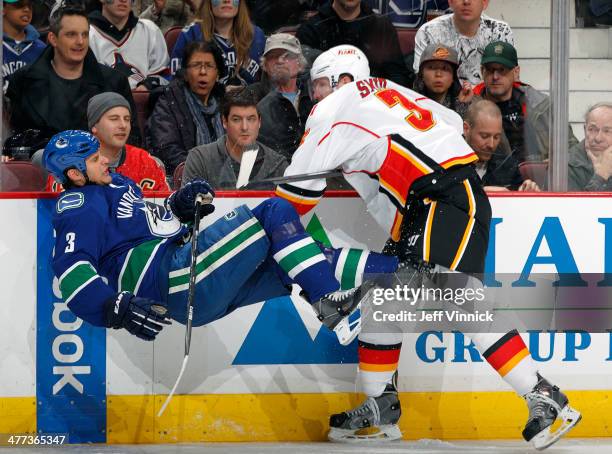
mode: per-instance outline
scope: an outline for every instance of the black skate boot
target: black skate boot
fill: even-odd
[[[558,387],[551,384],[537,373],[538,382],[531,392],[525,395],[529,411],[528,421],[522,433],[523,436],[526,441],[531,441],[535,448],[539,450],[543,450],[554,443],[577,424],[581,418],[581,414],[569,406],[567,396],[560,391]],[[558,417],[562,420],[561,425],[553,432],[550,431],[552,425]]]
[[[335,332],[341,345],[348,345],[357,337],[361,330],[360,303],[368,296],[369,292],[375,285],[367,282],[360,286],[349,290],[344,291],[340,290],[329,294],[312,304],[312,306],[318,319],[331,330]]]
[[[383,393],[377,397],[370,397],[360,406],[352,410],[332,415],[330,419],[330,431],[327,436],[329,440],[335,442],[356,442],[365,440],[376,441],[389,441],[401,439],[402,435],[398,425],[401,414],[401,407],[397,390],[397,371],[390,382],[386,387]],[[374,428],[373,433],[364,429]]]

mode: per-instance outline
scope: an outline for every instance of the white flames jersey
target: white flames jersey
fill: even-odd
[[[169,55],[164,37],[160,29],[152,21],[140,18],[135,26],[121,41],[117,41],[94,25],[90,25],[89,34],[89,45],[99,63],[112,67],[128,77],[131,89],[136,88],[137,84],[150,76],[157,76],[162,77],[169,73]]]
[[[368,78],[345,85],[317,104],[310,113],[301,144],[292,157],[292,162],[285,172],[285,176],[341,169],[346,179],[366,202],[368,209],[382,227],[395,239],[399,239],[399,229],[411,184],[421,176],[442,171],[456,165],[468,164],[477,160],[476,155],[462,137],[462,121],[459,115],[414,91],[382,78]],[[299,213],[303,214],[316,205],[322,196],[326,186],[324,178],[278,185],[276,192],[293,203]]]

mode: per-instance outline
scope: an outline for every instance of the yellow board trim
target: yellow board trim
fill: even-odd
[[[32,433],[36,432],[36,416],[37,410],[35,397],[0,397],[0,433],[6,434],[25,433]]]
[[[109,396],[107,400],[107,431],[108,443],[236,442],[257,441],[322,441],[326,439],[329,415],[357,406],[363,401],[363,395],[353,393],[301,394],[236,394],[214,395],[175,395],[161,419],[154,416],[165,400],[165,396],[141,396],[137,395]],[[520,433],[526,421],[527,409],[525,402],[514,393],[504,392],[421,392],[400,393],[403,413],[399,424],[406,440],[433,438],[446,440],[465,439],[521,439]],[[612,433],[612,390],[567,391],[572,406],[582,412],[584,420],[567,436],[576,438],[593,437],[610,437]],[[36,401],[34,397],[0,398],[0,433],[33,433],[36,429]]]
[[[163,416],[157,419],[155,415],[166,396],[111,396],[108,400],[108,443],[232,442],[261,441],[325,441],[327,435],[329,415],[355,407],[364,401],[363,395],[352,393],[304,394],[252,394],[175,396]],[[400,426],[405,439],[414,440],[424,438],[451,439],[519,439],[527,417],[526,403],[513,392],[416,392],[400,394],[403,409]],[[612,391],[571,391],[567,394],[573,406],[583,413],[583,421],[570,433],[569,437],[608,437],[612,432]]]

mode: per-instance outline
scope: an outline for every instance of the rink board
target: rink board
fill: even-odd
[[[206,327],[193,329],[191,359],[176,396],[162,419],[154,416],[176,379],[183,354],[184,326],[176,324],[165,330],[154,344],[142,342],[122,331],[107,331],[83,324],[62,310],[62,304],[52,286],[49,265],[52,242],[49,215],[55,201],[47,198],[1,198],[3,220],[0,224],[0,274],[4,288],[0,295],[0,433],[31,432],[69,432],[75,442],[141,443],[202,441],[321,440],[325,436],[329,414],[357,405],[361,397],[355,393],[356,346],[339,347],[331,334],[321,328],[301,299],[282,298],[250,306]],[[526,417],[526,407],[483,361],[474,361],[462,346],[465,340],[460,333],[441,336],[430,333],[406,336],[399,368],[403,407],[401,425],[406,438],[516,438]],[[545,233],[536,255],[562,254],[559,260],[573,260],[581,273],[612,273],[612,199],[603,196],[496,197],[491,199],[496,224],[488,268],[500,272],[521,272],[537,238]],[[612,373],[612,335],[603,334],[534,333],[523,337],[537,355],[544,374],[562,387],[586,417],[571,436],[609,436],[610,380]],[[386,238],[356,198],[334,197],[324,199],[314,212],[332,243],[380,249]],[[254,206],[263,198],[218,197],[216,211],[208,222],[242,203]],[[533,273],[554,271],[552,265],[533,265]],[[316,227],[312,213],[304,218],[304,224]]]

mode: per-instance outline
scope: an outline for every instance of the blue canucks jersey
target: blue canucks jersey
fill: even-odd
[[[249,59],[247,63],[238,70],[238,74],[247,84],[251,84],[255,82],[259,79],[260,61],[264,50],[266,38],[264,32],[258,27],[254,25],[254,36],[249,51]],[[199,23],[193,23],[183,28],[179,36],[175,45],[174,49],[168,49],[171,53],[171,73],[174,75],[181,67],[185,46],[192,41],[203,41],[203,36],[202,31]],[[236,70],[237,57],[234,45],[228,40],[215,33],[214,41],[222,52],[227,71],[225,76],[218,81],[225,85],[228,80]]]
[[[104,303],[120,291],[128,291],[142,297],[163,301],[167,296],[162,295],[165,284],[158,277],[164,274],[162,261],[166,252],[185,234],[186,228],[164,207],[144,200],[141,191],[133,181],[121,175],[112,174],[112,183],[106,186],[92,185],[70,189],[60,194],[56,203],[53,224],[56,237],[53,266],[63,298],[73,312],[81,318],[97,326],[104,326]]]

